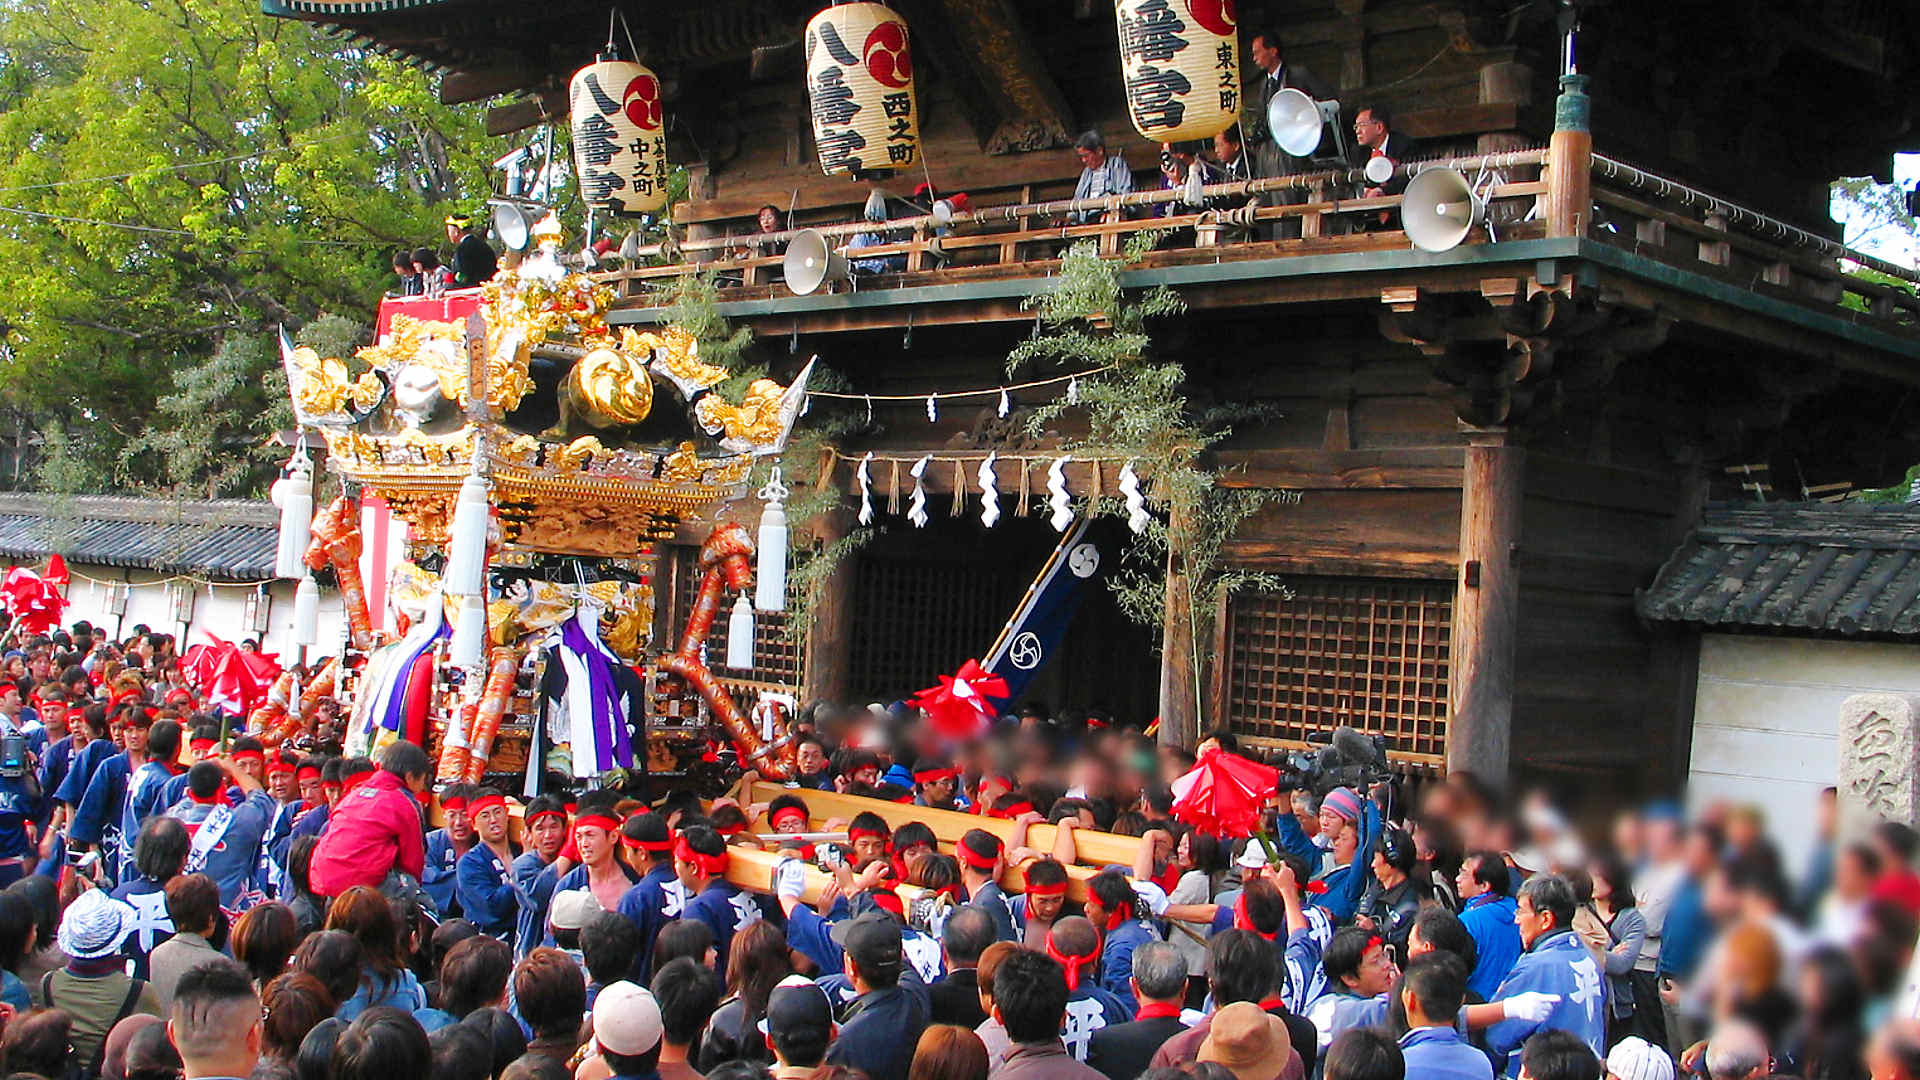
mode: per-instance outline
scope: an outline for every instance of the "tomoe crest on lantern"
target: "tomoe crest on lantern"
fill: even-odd
[[[664,208],[667,198],[667,165],[665,128],[660,81],[653,72],[640,63],[603,58],[575,73],[570,86],[571,125],[576,169],[584,200],[591,206],[617,213],[649,213]]]
[[[857,2],[828,7],[811,19],[806,32],[806,68],[813,130],[822,172],[860,174],[909,167],[918,160],[919,134],[908,25],[900,15],[881,3]]]
[[[1209,138],[1237,123],[1241,105],[1240,61],[1235,0],[1116,0],[1115,9],[1121,61],[1130,117],[1137,131],[1148,140],[1164,142]]]

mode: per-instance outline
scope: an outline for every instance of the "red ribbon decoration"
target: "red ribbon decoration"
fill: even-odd
[[[939,676],[939,686],[922,690],[913,696],[912,703],[927,713],[937,730],[953,738],[968,738],[976,736],[993,722],[997,712],[988,699],[1006,700],[1012,694],[1004,678],[985,671],[976,660],[968,659],[954,676]]]

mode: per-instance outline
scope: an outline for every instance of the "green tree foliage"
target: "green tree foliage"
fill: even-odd
[[[40,482],[76,491],[144,487],[201,496],[257,493],[271,474],[260,446],[285,417],[274,335],[279,324],[297,330],[329,312],[364,325],[391,279],[389,257],[399,247],[442,246],[442,216],[484,198],[491,155],[479,107],[440,107],[429,76],[325,37],[308,24],[264,16],[257,0],[19,1],[0,6],[0,263],[0,394],[41,448]],[[321,341],[351,346],[338,332],[348,323],[329,321]]]

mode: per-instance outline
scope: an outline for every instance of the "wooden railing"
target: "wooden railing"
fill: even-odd
[[[905,257],[907,272],[965,268],[1011,268],[1051,259],[1072,240],[1094,239],[1108,255],[1119,252],[1133,234],[1158,230],[1193,230],[1179,245],[1210,261],[1267,238],[1273,223],[1297,218],[1299,240],[1318,251],[1340,246],[1338,238],[1353,235],[1355,248],[1379,246],[1361,239],[1357,226],[1376,221],[1382,211],[1398,213],[1401,196],[1352,197],[1348,193],[1371,187],[1359,170],[1331,170],[1208,186],[1201,191],[1210,208],[1188,206],[1181,190],[1152,190],[1095,199],[1063,199],[978,207],[943,226],[928,214],[881,223],[854,222],[814,228],[836,247],[860,234],[878,234],[888,242],[847,252],[856,261]],[[668,264],[630,268],[597,275],[630,297],[694,271],[711,271],[733,284],[754,288],[774,281],[786,247],[802,230],[687,240],[671,246],[651,245],[640,249],[640,259],[673,258]],[[1517,223],[1532,216],[1532,204],[1547,191],[1540,174],[1546,151],[1534,149],[1400,165],[1402,177],[1436,166],[1457,168],[1471,177],[1488,172],[1496,223]],[[1263,203],[1287,198],[1300,200],[1275,206]],[[1080,216],[1096,218],[1078,225],[1070,222]],[[1168,216],[1152,216],[1162,208],[1170,209]]]
[[[1802,304],[1829,308],[1844,305],[1849,295],[1858,299],[1848,307],[1870,318],[1891,323],[1912,322],[1920,315],[1920,296],[1902,288],[1861,279],[1842,270],[1843,261],[1905,282],[1920,284],[1920,272],[1850,248],[1747,207],[1599,154],[1594,154],[1592,199],[1599,209],[1589,233],[1595,239],[1748,288],[1767,292]]]

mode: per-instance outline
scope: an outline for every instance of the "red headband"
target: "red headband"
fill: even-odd
[[[195,737],[189,740],[189,748],[194,751],[203,751],[216,745],[217,740],[208,738]]]
[[[1012,820],[1025,813],[1033,812],[1035,808],[1031,802],[1025,801],[1019,801],[1001,810],[986,810],[988,816],[1001,819]]]
[[[281,775],[295,772],[295,766],[276,756],[268,761],[266,770],[268,775]]]
[[[955,851],[961,861],[967,865],[979,870],[992,870],[1000,856],[998,851],[989,852],[983,854],[975,851],[963,840],[955,845]]]
[[[245,749],[233,752],[232,757],[236,762],[249,760],[264,763],[265,757],[263,750]]]
[[[725,851],[717,855],[707,855],[693,849],[684,836],[677,839],[673,850],[675,858],[695,865],[708,877],[718,877],[724,875],[728,865],[729,857]]]
[[[890,840],[890,833],[886,831],[866,828],[851,828],[848,834],[850,843],[855,842],[863,838],[876,838],[886,841]]]
[[[497,793],[490,793],[476,798],[466,804],[466,808],[470,816],[476,816],[486,810],[496,808],[505,808],[506,802],[505,797]]]
[[[463,796],[456,795],[442,799],[442,809],[448,811],[463,810],[469,810],[468,800]]]
[[[923,785],[953,779],[958,776],[958,770],[950,767],[926,770],[914,773],[915,782]]]
[[[1056,947],[1050,932],[1045,943],[1045,953],[1061,965],[1065,969],[1066,983],[1070,993],[1076,990],[1081,980],[1081,968],[1091,965],[1098,953],[1097,949],[1093,955],[1070,957],[1062,954]]]
[[[321,769],[315,766],[307,765],[303,765],[296,769],[296,778],[302,781],[310,779],[320,779],[322,775]]]
[[[1043,897],[1064,896],[1067,889],[1066,881],[1053,883],[1034,884],[1030,882],[1026,886],[1025,895],[1032,897]]]
[[[809,820],[809,814],[806,808],[794,806],[784,806],[770,814],[769,823],[777,828],[784,821],[797,818],[804,826]]]
[[[621,837],[621,845],[631,850],[637,850],[652,853],[661,853],[673,851],[675,846],[673,839],[658,841],[647,841],[637,840],[627,836],[622,832]]]
[[[343,796],[369,780],[376,774],[372,771],[343,776],[340,786],[340,790]]]
[[[1276,940],[1279,931],[1269,932],[1259,931],[1251,919],[1246,909],[1246,894],[1244,890],[1236,899],[1234,911],[1234,928],[1249,931],[1270,942]]]
[[[740,834],[746,831],[747,825],[742,821],[728,825],[715,827],[716,833],[723,837],[729,838]]]
[[[609,832],[615,832],[620,829],[621,823],[617,818],[604,812],[592,811],[582,815],[575,821],[574,826],[576,830],[582,827],[597,827]]]
[[[893,889],[876,888],[868,891],[874,905],[900,918],[905,918],[905,909],[902,899]]]
[[[525,821],[526,827],[531,827],[543,818],[551,816],[560,818],[564,823],[567,815],[560,810],[546,809],[528,816]]]

